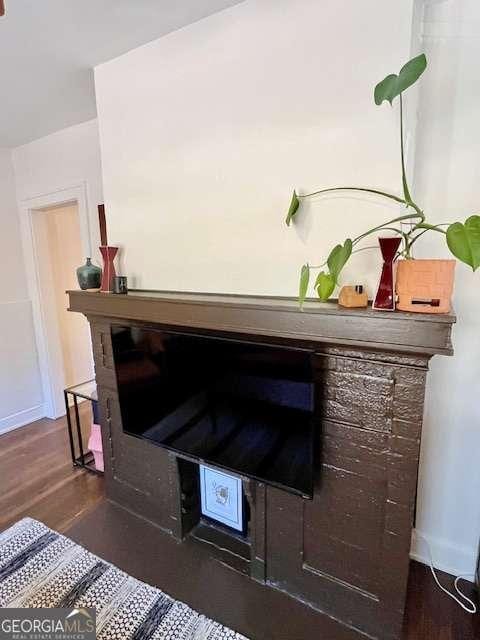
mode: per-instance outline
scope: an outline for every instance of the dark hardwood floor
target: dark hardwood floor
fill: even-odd
[[[104,498],[103,478],[72,466],[65,417],[55,421],[46,419],[40,420],[0,436],[0,531],[27,515],[42,521],[48,526],[63,533],[75,520],[81,517]],[[90,403],[86,402],[79,405],[84,442],[87,442],[91,419]]]
[[[167,583],[172,596],[182,598],[182,585],[193,577],[182,572],[175,563],[182,551],[176,543],[172,544],[172,558],[159,557],[155,543],[156,529],[139,546],[138,539],[141,531],[148,532],[152,526],[104,500],[103,478],[71,466],[65,417],[56,421],[41,420],[0,437],[0,531],[26,515],[39,519],[58,531],[65,532],[77,541],[140,578],[164,588]],[[402,640],[480,640],[480,614],[469,615],[437,588],[427,567],[412,561],[403,636]],[[275,640],[298,640],[305,638],[315,638],[315,611],[302,606],[293,599],[273,590],[272,606],[276,606],[277,614],[265,622],[266,626],[286,616],[298,620],[298,633],[293,636],[280,631],[274,634]],[[199,588],[193,605],[208,613],[210,590],[206,590],[198,579]],[[221,588],[235,589],[236,582],[246,578],[226,568]],[[85,433],[90,421],[90,410],[87,402],[79,406]],[[445,574],[439,574],[443,584],[452,588],[453,578]],[[474,591],[469,583],[461,583],[471,595]],[[208,577],[209,563],[200,568]],[[322,636],[317,640],[338,640],[334,638]],[[264,630],[261,637],[269,637],[269,633]],[[128,542],[133,540],[134,552]]]
[[[402,640],[480,640],[480,613],[470,614],[461,609],[459,605],[446,595],[441,592],[435,583],[429,569],[422,564],[412,561],[410,565],[409,583]],[[471,583],[462,580],[460,587],[465,594],[475,601],[478,610],[479,602],[478,594]],[[442,572],[437,572],[440,582],[451,591],[454,591],[453,585],[454,577]]]

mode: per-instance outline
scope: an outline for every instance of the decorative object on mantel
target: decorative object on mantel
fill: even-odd
[[[100,291],[106,293],[113,291],[113,282],[116,275],[114,263],[114,259],[118,251],[118,247],[110,246],[100,246],[99,249],[102,255],[104,263],[104,266]]]
[[[98,211],[99,223],[100,238],[100,242],[101,246],[108,246],[106,226],[105,208],[104,204],[99,204],[97,207]]]
[[[404,311],[416,311],[419,306],[423,309],[427,304],[431,312],[442,313],[448,313],[450,309],[450,300],[453,289],[456,260],[400,260],[397,265],[396,288],[398,298],[397,309]]]
[[[114,279],[116,275],[114,261],[116,255],[118,251],[118,247],[110,246],[108,245],[106,225],[105,209],[104,204],[98,205],[99,224],[100,230],[101,246],[99,247],[104,263],[103,275],[102,278],[100,291],[105,293],[112,292]]]
[[[308,288],[311,269],[319,269],[314,286],[320,299],[325,302],[332,294],[338,282],[339,274],[353,253],[370,247],[356,248],[359,243],[372,234],[384,231],[394,231],[403,243],[402,247],[396,254],[393,260],[398,260],[402,301],[398,305],[399,309],[425,313],[447,313],[450,309],[450,300],[453,288],[453,268],[450,260],[429,260],[425,266],[401,266],[404,261],[413,262],[412,247],[417,240],[427,232],[434,231],[445,236],[448,248],[455,257],[475,270],[480,266],[480,215],[472,215],[463,222],[433,224],[427,223],[425,214],[412,198],[407,181],[404,156],[402,93],[416,82],[427,66],[426,56],[421,54],[405,64],[398,74],[390,74],[377,84],[374,91],[375,104],[380,105],[386,100],[392,105],[394,99],[399,96],[400,112],[400,144],[403,197],[378,189],[352,186],[326,188],[308,194],[300,195],[294,190],[286,219],[287,226],[294,220],[302,199],[326,193],[341,191],[361,192],[383,197],[406,207],[407,212],[369,230],[353,239],[347,238],[343,244],[336,245],[329,254],[326,262],[318,266],[304,264],[301,270],[299,292],[300,306],[304,302]],[[406,231],[396,226],[407,221],[409,225]],[[374,309],[392,308],[382,306],[376,300]],[[414,263],[421,263],[425,261],[416,259]],[[404,282],[408,276],[408,286]],[[329,270],[322,270],[325,265]],[[428,271],[429,278],[424,277]]]
[[[368,297],[362,285],[348,286],[348,285],[341,288],[338,301],[339,306],[347,308],[366,308],[368,305]]]
[[[118,294],[126,294],[128,293],[128,289],[127,278],[126,276],[115,276],[113,279],[113,293]]]
[[[0,556],[2,567],[0,574],[0,607],[5,608],[19,607],[24,608],[82,607],[96,609],[97,637],[108,638],[187,638],[225,640],[247,640],[245,637],[198,613],[183,603],[174,599],[160,590],[136,579],[78,545],[40,522],[26,517],[2,533],[0,544]]]
[[[394,311],[396,302],[395,298],[394,275],[394,260],[401,241],[400,237],[380,237],[379,242],[383,260],[383,264],[380,278],[372,308],[376,310],[387,310]]]
[[[78,267],[76,271],[78,283],[81,290],[92,291],[98,291],[101,285],[102,269],[91,262],[91,258],[87,256],[85,265]]]

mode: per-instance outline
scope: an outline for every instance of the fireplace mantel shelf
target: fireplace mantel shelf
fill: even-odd
[[[315,300],[307,300],[302,311],[298,306],[297,298],[251,296],[218,294],[131,290],[127,295],[119,295],[72,290],[67,292],[70,300],[69,310],[83,313],[87,316],[96,316],[159,324],[167,326],[221,332],[227,334],[264,336],[301,345],[323,344],[425,355],[452,355],[451,329],[457,318],[452,314],[421,314],[398,312],[380,312],[370,309],[341,309],[335,302],[321,303]]]

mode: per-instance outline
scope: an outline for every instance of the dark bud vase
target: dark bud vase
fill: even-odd
[[[86,258],[86,264],[80,267],[76,271],[79,285],[81,290],[99,290],[101,285],[102,272],[101,268],[91,263],[91,258]]]
[[[401,242],[401,238],[395,237],[378,238],[383,260],[383,265],[379,283],[374,301],[371,307],[376,310],[390,311],[394,311],[396,306],[394,280],[394,262],[396,254]]]
[[[102,292],[109,293],[113,291],[113,284],[116,274],[114,262],[115,257],[118,251],[118,247],[103,245],[99,247],[99,248],[103,258],[104,266],[100,290]]]

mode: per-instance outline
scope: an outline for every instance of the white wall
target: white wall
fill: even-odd
[[[32,302],[45,410],[45,416],[57,417],[63,414],[62,360],[59,340],[52,340],[52,329],[47,320],[48,310],[41,302],[41,298],[38,294],[38,279],[37,268],[33,258],[36,252],[31,225],[32,210],[77,199],[81,220],[82,244],[97,264],[101,264],[98,246],[100,242],[97,205],[103,201],[100,154],[97,121],[93,120],[66,129],[13,150],[13,157],[28,287],[28,294]],[[76,266],[85,262],[83,257]],[[68,300],[64,294],[65,307]]]
[[[388,207],[384,201],[333,197],[312,203],[299,228],[287,229],[283,222],[293,186],[312,191],[316,186],[354,183],[398,187],[397,111],[373,105],[373,87],[378,80],[409,58],[412,2],[381,1],[249,0],[133,51],[95,69],[105,195],[108,208],[111,242],[124,246],[122,266],[136,288],[195,290],[288,295],[297,292],[299,266],[307,260],[318,264],[330,245],[348,234],[359,234],[368,222],[382,221]],[[353,260],[345,277],[367,281],[372,292],[378,273],[378,253],[372,253],[366,258]]]
[[[28,298],[26,280],[21,245],[20,231],[16,203],[14,178],[11,151],[0,148],[0,249],[2,276],[2,285],[0,289],[0,433],[43,416],[43,402],[40,385],[37,356],[33,328],[31,304]]]
[[[457,264],[454,304],[458,319],[454,332],[455,357],[451,358],[433,358],[427,397],[419,483],[417,529],[430,541],[437,564],[448,572],[471,573],[474,565],[480,536],[480,340],[479,335],[480,291],[480,271],[474,274],[465,265]],[[478,61],[480,57],[480,4],[475,0],[450,0],[441,2],[427,2],[424,19],[417,27],[429,60],[428,73],[422,82],[419,99],[420,109],[417,130],[415,177],[415,194],[432,221],[443,222],[462,220],[479,210],[478,186],[480,179],[480,139]],[[419,246],[418,257],[433,256],[448,257],[442,238],[430,237]],[[413,552],[420,558],[427,559],[427,551],[422,541],[417,541]]]
[[[397,70],[409,58],[412,32],[411,2],[335,0],[250,0],[133,51],[95,69],[105,194],[112,243],[123,245],[124,270],[137,288],[194,290],[296,295],[299,264],[322,262],[331,244],[384,220],[388,208],[383,201],[337,196],[311,202],[301,223],[293,231],[282,224],[293,186],[303,191],[338,184],[358,184],[400,191],[397,108],[375,107],[372,97],[373,85],[388,73]],[[453,572],[471,571],[479,532],[478,469],[478,352],[474,348],[474,324],[479,308],[477,278],[458,267],[456,305],[461,317],[454,339],[458,355],[453,359],[435,357],[430,378],[420,476],[418,527],[431,540],[437,565]],[[451,94],[456,47],[453,37],[448,43],[427,43],[427,52],[432,59],[419,100],[421,115],[415,180],[418,198],[435,217],[474,211],[477,163],[477,91],[467,84],[467,74],[479,55],[468,57],[473,40],[463,50],[463,70]],[[371,296],[378,276],[378,252],[364,252],[353,259],[343,281],[366,282]],[[415,91],[408,93],[409,121],[414,120]],[[422,248],[424,252],[442,254],[439,242]],[[416,557],[426,558],[424,547],[415,546]],[[462,170],[452,172],[458,161]]]
[[[83,184],[86,185],[92,250],[95,263],[101,266],[101,259],[98,249],[100,242],[99,234],[97,205],[103,202],[103,196],[100,153],[97,120],[92,120],[87,122],[67,128],[13,150],[13,158],[18,199],[20,206],[27,200]]]

